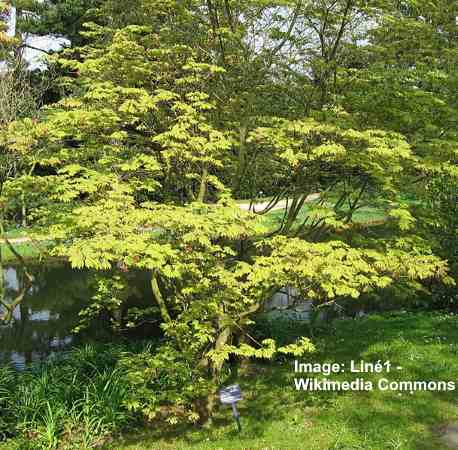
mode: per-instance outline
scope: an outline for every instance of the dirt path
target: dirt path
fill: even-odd
[[[443,436],[443,440],[447,446],[448,445],[451,448],[458,448],[458,422],[456,422],[449,424],[446,428]]]
[[[7,240],[12,244],[15,245],[23,243],[29,242],[32,240],[28,237],[21,237],[17,238],[13,238]],[[0,239],[0,243],[4,243],[5,241],[2,239]]]
[[[249,203],[239,204],[239,206],[242,210],[249,211],[255,211],[259,212],[268,207],[269,203],[267,200],[266,202],[262,202],[251,205],[251,209]],[[286,200],[281,200],[283,201],[280,201],[271,209],[272,211],[286,208],[286,204],[287,204]],[[306,202],[310,202],[319,198],[320,197],[319,193],[309,195],[306,199]]]

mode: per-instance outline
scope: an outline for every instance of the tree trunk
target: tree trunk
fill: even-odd
[[[156,273],[153,273],[151,277],[151,286],[154,297],[159,307],[162,319],[167,323],[169,323],[172,321],[165,302],[161,293]]]
[[[208,169],[206,165],[203,167],[201,181],[197,201],[201,203],[204,203],[206,195],[207,189],[207,187]]]
[[[246,150],[246,140],[248,131],[248,127],[246,123],[240,125],[239,132],[239,143],[238,162],[238,166],[235,175],[232,188],[234,195],[238,195],[242,182],[246,167],[246,157],[247,159]]]
[[[27,227],[27,210],[25,194],[26,193],[22,192],[21,197],[21,211],[22,227]]]
[[[212,425],[212,419],[217,403],[217,393],[216,388],[220,383],[220,375],[224,362],[219,362],[221,363],[214,364],[212,368],[212,381],[214,388],[209,393],[204,401],[199,402],[198,406],[200,418],[200,422],[205,429]],[[215,350],[220,350],[223,346],[227,344],[232,334],[231,328],[227,327],[221,331],[215,343]]]

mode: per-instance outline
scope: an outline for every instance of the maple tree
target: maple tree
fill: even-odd
[[[228,377],[227,367],[234,358],[271,358],[277,353],[300,355],[314,350],[308,338],[280,347],[272,339],[256,343],[247,331],[253,319],[279,287],[294,286],[303,297],[322,304],[402,284],[415,291],[426,280],[450,281],[446,261],[435,255],[426,235],[417,232],[416,224],[424,218],[401,199],[404,194],[424,195],[432,174],[456,178],[456,101],[452,93],[457,77],[444,63],[457,56],[452,37],[445,59],[433,59],[438,67],[428,68],[430,47],[425,49],[425,59],[412,68],[410,53],[397,41],[392,43],[393,17],[402,18],[409,27],[396,29],[411,36],[418,27],[440,39],[436,17],[423,21],[385,1],[375,9],[356,1],[311,2],[291,1],[170,1],[137,0],[127,15],[121,14],[115,2],[105,1],[81,34],[82,47],[66,49],[52,60],[70,74],[58,80],[65,94],[57,103],[44,107],[37,118],[18,119],[2,125],[1,149],[20,158],[25,170],[6,182],[2,194],[5,217],[14,215],[18,193],[24,193],[33,207],[29,219],[56,242],[52,254],[67,257],[73,267],[91,269],[99,274],[99,289],[89,308],[82,313],[83,324],[104,309],[115,320],[129,289],[129,274],[138,270],[148,274],[151,287],[151,306],[128,317],[131,328],[144,314],[159,316],[165,339],[156,351],[123,359],[137,388],[128,405],[151,419],[164,415],[172,424],[182,419],[209,423],[213,411],[217,386]],[[368,203],[384,208],[391,236],[369,239],[351,227],[354,213]],[[245,193],[255,198],[260,189],[273,198],[260,214],[242,211],[233,199]],[[271,230],[262,217],[283,201],[285,208],[280,226]],[[164,378],[170,381],[167,390],[158,389],[157,382]],[[298,220],[306,202],[309,212],[303,221]],[[307,201],[310,194],[320,193],[315,202]],[[362,26],[373,19],[373,28]],[[351,230],[351,240],[342,231]],[[454,192],[446,200],[453,203]]]

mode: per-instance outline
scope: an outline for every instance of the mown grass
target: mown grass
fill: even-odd
[[[25,259],[36,259],[45,254],[47,249],[50,246],[49,241],[46,241],[46,236],[35,237],[33,242],[29,241],[21,242],[15,242],[15,240],[24,238],[27,239],[33,230],[21,228],[15,228],[7,231],[6,236],[11,239],[15,251],[21,255]],[[17,262],[17,258],[6,243],[0,238],[0,249],[2,261],[4,263],[13,263]]]
[[[43,448],[80,449],[98,447],[113,450],[245,449],[350,450],[446,450],[439,434],[443,425],[458,418],[456,391],[446,392],[396,392],[375,390],[366,392],[295,391],[293,361],[282,359],[267,363],[253,364],[240,371],[238,382],[244,393],[244,400],[238,404],[242,417],[243,430],[239,435],[232,420],[230,408],[220,408],[211,429],[206,431],[190,427],[169,429],[163,424],[146,424],[128,411],[123,403],[130,388],[117,363],[122,348],[116,346],[94,347],[89,346],[72,352],[63,360],[57,360],[22,374],[15,374],[9,369],[0,369],[0,431],[13,437],[1,446],[1,450]],[[314,362],[335,362],[349,365],[351,360],[389,361],[403,369],[381,374],[358,374],[346,372],[328,377],[337,380],[351,380],[362,377],[375,383],[378,379],[423,381],[456,380],[458,371],[458,316],[442,313],[398,313],[387,315],[376,315],[357,320],[345,319],[314,331],[317,352],[308,359]],[[301,332],[309,336],[310,330],[304,325]]]
[[[359,209],[353,214],[352,222],[358,224],[368,224],[381,222],[387,219],[387,215],[385,211],[380,208],[367,206]],[[268,227],[274,229],[281,224],[285,210],[283,209],[279,209],[268,212],[264,217],[264,224]],[[295,221],[294,226],[300,226],[311,213],[315,215],[316,213],[311,212],[311,204],[306,204],[301,209]]]
[[[7,237],[12,239],[26,236],[24,229],[20,228],[16,228],[6,231],[6,233]]]
[[[374,223],[379,223],[387,220],[387,213],[385,209],[376,205],[367,205],[357,209],[355,213],[352,216],[352,223],[363,225],[370,225]],[[263,217],[264,224],[269,228],[276,229],[281,223],[285,210],[285,208],[280,208],[268,212]],[[306,203],[301,209],[294,223],[293,227],[296,227],[303,223],[307,216],[309,216],[313,207],[317,203],[315,199]],[[338,200],[339,194],[335,193],[330,195],[324,205],[332,208]],[[400,196],[399,201],[413,206],[420,204],[420,201],[410,198],[401,198]],[[257,203],[262,203],[269,202],[273,197],[264,197],[257,200]],[[247,199],[235,200],[239,204],[248,205],[251,200]],[[315,215],[317,213],[311,213]]]
[[[170,433],[163,429],[156,429],[116,441],[110,448],[124,450],[244,449],[351,450],[446,450],[439,433],[443,425],[458,418],[456,392],[387,392],[376,390],[368,392],[297,392],[293,387],[292,361],[279,362],[251,367],[239,381],[245,394],[245,400],[238,404],[242,415],[243,431],[237,435],[228,407],[219,411],[212,431],[183,430],[179,433]],[[391,380],[456,380],[458,371],[458,320],[456,316],[442,314],[406,313],[389,316],[373,316],[365,319],[339,321],[336,326],[322,331],[316,338],[318,351],[311,360],[318,362],[335,362],[349,364],[349,360],[382,361],[390,360],[393,364],[402,366],[404,370],[383,374],[364,374],[365,379],[375,381],[383,376]],[[362,375],[345,373],[329,377],[330,379],[351,380]]]
[[[36,259],[43,255],[46,251],[47,245],[45,242],[40,242],[39,246],[35,245],[30,242],[24,242],[22,243],[15,243],[14,246],[15,251],[21,255],[25,259]],[[0,249],[3,263],[13,263],[17,262],[17,258],[7,245],[1,242],[0,243]]]

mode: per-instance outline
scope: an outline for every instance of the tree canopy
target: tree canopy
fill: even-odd
[[[18,25],[28,32],[68,36],[73,46],[49,58],[49,65],[58,69],[58,101],[39,106],[36,114],[21,114],[0,122],[0,153],[21,163],[4,176],[0,220],[7,225],[25,213],[34,230],[53,239],[52,255],[68,258],[73,267],[90,269],[98,274],[98,289],[81,325],[103,311],[110,313],[114,324],[129,292],[129,276],[137,271],[147,273],[151,284],[151,306],[121,319],[133,328],[145,314],[158,317],[164,337],[159,351],[125,359],[138,389],[128,405],[151,419],[165,412],[171,424],[181,419],[205,422],[211,417],[217,385],[228,376],[229,363],[244,357],[271,358],[277,353],[302,354],[313,351],[313,343],[305,339],[282,346],[269,339],[259,343],[248,333],[253,318],[277,290],[289,285],[318,305],[400,286],[413,292],[435,283],[453,284],[456,272],[456,226],[458,137],[456,4],[447,1],[271,0],[134,0],[126,6],[111,0],[90,1],[16,1],[23,14]],[[385,217],[379,227],[355,226],[355,214],[369,205],[381,209]],[[248,199],[255,205],[261,191],[269,203],[253,212],[243,210],[235,200]],[[154,387],[159,377],[169,380],[166,395]],[[279,207],[283,213],[275,224],[265,218]]]

